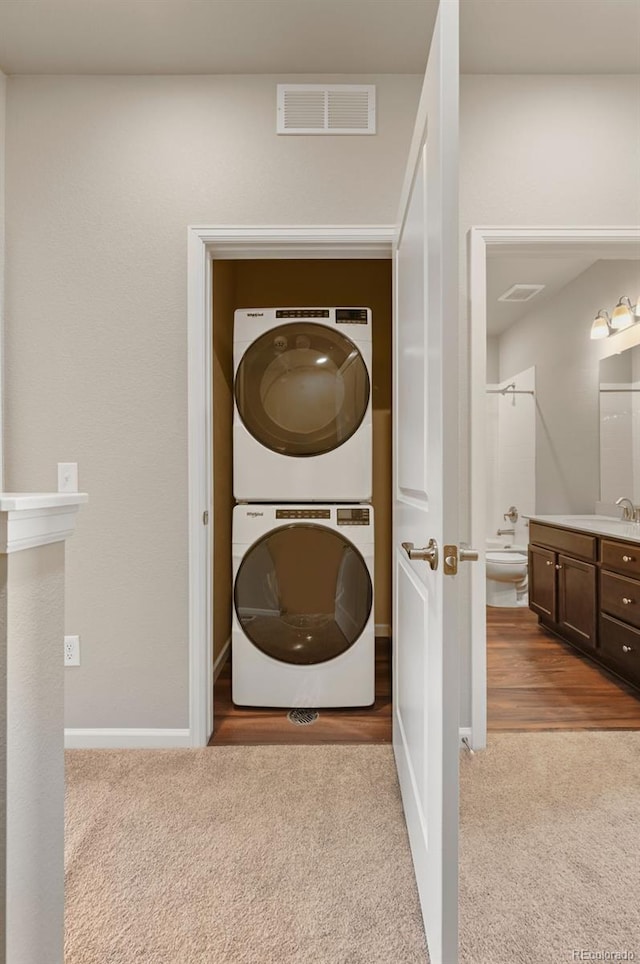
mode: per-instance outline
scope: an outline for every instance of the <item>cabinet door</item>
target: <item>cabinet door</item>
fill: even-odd
[[[556,553],[535,545],[529,545],[529,604],[530,608],[548,621],[556,623],[557,615],[556,572],[555,568],[557,557]]]
[[[595,650],[597,643],[596,575],[596,566],[559,554],[558,561],[558,623],[564,635],[577,645],[587,650]]]

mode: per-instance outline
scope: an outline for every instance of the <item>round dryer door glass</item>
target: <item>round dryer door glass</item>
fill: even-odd
[[[235,383],[235,397],[240,417],[251,435],[266,447],[281,454],[300,457],[322,454],[338,447],[354,434],[366,414],[370,392],[369,376],[363,359],[356,345],[339,331],[315,323],[294,323],[274,328],[257,339],[246,351],[238,367]]]
[[[269,657],[288,663],[308,665],[328,661],[347,651],[359,638],[369,619],[372,603],[372,583],[366,563],[354,545],[335,531],[315,525],[295,524],[271,532],[252,546],[242,561],[235,582],[234,599],[236,612],[244,632],[251,642]]]

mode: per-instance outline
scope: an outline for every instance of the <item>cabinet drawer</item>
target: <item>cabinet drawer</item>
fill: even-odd
[[[601,610],[619,619],[636,627],[640,627],[640,581],[629,579],[612,573],[601,571]]]
[[[565,554],[583,559],[589,562],[595,562],[597,543],[596,537],[572,531],[567,529],[558,528],[531,521],[529,528],[529,542],[559,551]]]
[[[634,578],[640,578],[640,545],[614,541],[606,539],[601,539],[601,560],[603,568],[624,574]]]
[[[601,615],[599,640],[601,656],[624,677],[637,684],[640,683],[640,632],[606,615]]]

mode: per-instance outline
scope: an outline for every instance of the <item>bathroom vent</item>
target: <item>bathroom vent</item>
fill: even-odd
[[[515,284],[499,297],[497,301],[504,302],[526,302],[530,300],[546,287],[544,284]]]
[[[290,85],[277,85],[277,134],[376,134],[375,85]]]

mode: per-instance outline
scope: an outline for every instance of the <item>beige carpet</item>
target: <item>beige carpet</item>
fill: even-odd
[[[530,734],[494,734],[486,752],[461,757],[461,830],[460,907],[461,963],[466,964],[562,964],[577,960],[572,951],[606,952],[635,952],[635,960],[640,962],[640,732],[557,732]]]
[[[389,746],[221,747],[195,751],[67,751],[67,923],[65,964],[378,964],[425,964],[427,958],[391,752]],[[560,964],[574,960],[573,951],[633,952],[640,961],[640,733],[575,733],[495,734],[486,753],[461,757],[461,964]]]
[[[350,964],[424,964],[426,952],[391,749],[387,746],[219,747],[193,751],[67,751],[66,964]]]

